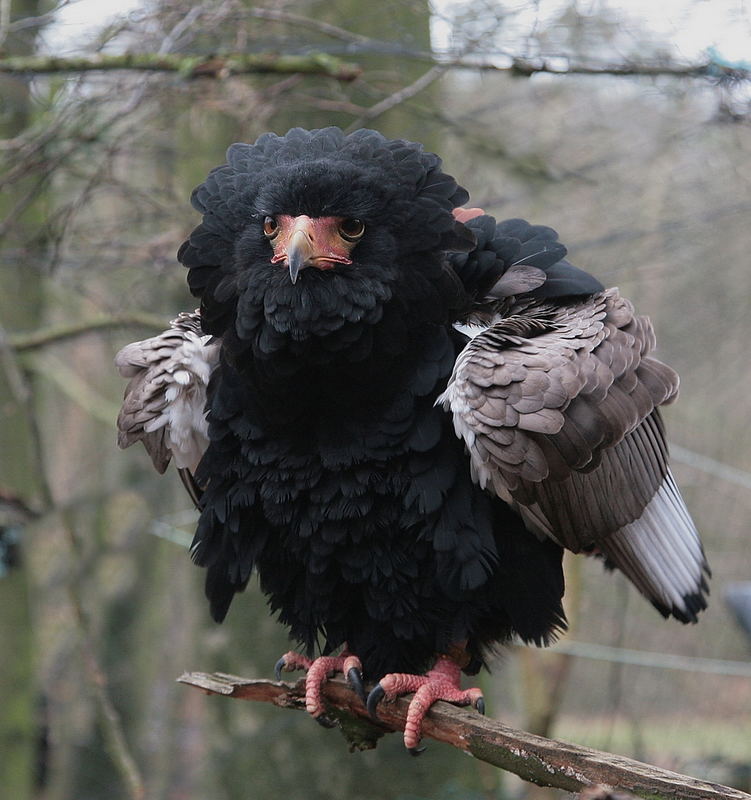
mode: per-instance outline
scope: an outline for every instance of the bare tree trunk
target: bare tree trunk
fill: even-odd
[[[45,741],[37,714],[37,706],[41,714],[44,703],[37,697],[32,617],[29,599],[31,588],[28,565],[24,556],[24,516],[13,519],[0,504],[0,531],[7,543],[15,539],[19,557],[0,571],[0,642],[0,701],[3,711],[0,716],[0,785],[5,796],[25,800],[35,797],[35,783],[43,782],[46,771],[46,750],[38,750],[37,742]],[[25,384],[4,335],[5,328],[20,326],[35,328],[40,297],[38,276],[31,270],[20,273],[14,264],[4,263],[0,269],[0,283],[3,287],[0,297],[0,395],[3,399],[1,413],[5,424],[0,427],[0,489],[9,490],[25,498],[34,496],[37,491],[29,456],[29,433],[23,412]],[[24,78],[0,76],[0,89],[4,102],[4,118],[0,135],[9,139],[21,133],[30,122],[29,86]],[[33,51],[37,29],[25,39],[2,44],[6,51],[19,56]],[[41,13],[40,0],[18,0],[12,9],[20,16],[32,16]],[[34,213],[32,207],[24,220],[15,220],[18,239],[23,240],[23,227]],[[0,198],[0,218],[4,218],[12,203],[11,197]]]

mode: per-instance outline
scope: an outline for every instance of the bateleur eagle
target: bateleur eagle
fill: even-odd
[[[671,474],[660,407],[676,398],[679,377],[651,354],[655,344],[651,323],[617,292],[570,264],[554,229],[515,219],[498,222],[478,209],[463,209],[469,194],[442,170],[442,159],[410,141],[388,139],[376,131],[296,130],[229,147],[226,164],[213,169],[191,198],[203,219],[177,253],[201,310],[180,316],[158,337],[126,346],[116,357],[120,372],[130,379],[118,423],[122,448],[141,439],[161,472],[172,457],[201,512],[191,554],[206,571],[206,592],[214,620],[223,621],[235,593],[244,589],[255,570],[270,606],[301,648],[281,658],[279,669],[307,668],[309,711],[321,716],[320,683],[331,669],[344,670],[362,694],[362,677],[377,684],[368,698],[371,710],[382,696],[418,691],[404,737],[409,749],[418,746],[422,708],[438,697],[483,708],[479,690],[459,690],[459,669],[478,670],[490,649],[513,638],[544,646],[564,628],[562,550],[595,553],[625,574],[662,615],[693,623],[706,604],[708,566],[695,528]]]

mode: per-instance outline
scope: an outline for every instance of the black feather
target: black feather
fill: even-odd
[[[491,647],[514,636],[543,645],[565,627],[560,545],[532,536],[514,510],[473,483],[463,443],[455,437],[450,416],[435,407],[465,340],[452,327],[472,308],[483,304],[506,273],[505,290],[555,298],[598,292],[600,283],[565,260],[566,251],[553,229],[516,219],[498,223],[487,215],[459,224],[452,213],[469,196],[422,146],[367,130],[348,134],[331,128],[264,135],[253,144],[232,144],[225,164],[213,170],[191,199],[204,218],[178,252],[192,292],[201,297],[203,330],[222,338],[222,358],[208,389],[209,446],[196,474],[203,507],[192,550],[195,563],[207,568],[206,589],[214,619],[223,620],[235,592],[242,591],[255,569],[273,610],[305,650],[329,652],[345,643],[361,658],[367,677],[375,680],[388,671],[420,671],[453,645],[463,641],[477,665]],[[365,221],[365,232],[352,251],[352,264],[302,271],[293,285],[286,270],[271,260],[271,247],[261,228],[265,215],[351,216]]]
[[[498,299],[515,294],[528,294],[532,297],[543,299],[588,295],[604,290],[602,284],[592,276],[569,263],[565,258],[567,251],[565,246],[559,242],[557,232],[550,227],[530,224],[523,219],[510,219],[497,223],[492,216],[482,215],[465,223],[476,238],[476,248],[468,254],[449,254],[449,260],[469,295],[480,306],[488,299]],[[519,264],[540,270],[540,278],[533,281],[508,280],[503,283],[502,278]]]

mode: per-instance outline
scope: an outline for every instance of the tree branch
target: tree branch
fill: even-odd
[[[437,702],[425,718],[423,730],[424,735],[466,751],[481,760],[515,773],[527,781],[572,792],[598,784],[632,792],[638,796],[654,800],[751,800],[751,795],[722,785],[706,782],[616,755],[541,737],[511,728],[493,720],[443,702]],[[323,696],[327,704],[327,713],[338,719],[353,748],[374,747],[377,739],[385,732],[402,731],[409,702],[404,698],[379,706],[379,724],[373,723],[363,705],[343,680],[335,679],[324,683]],[[305,709],[304,679],[295,684],[262,680],[251,680],[221,673],[185,673],[178,681],[212,694],[271,703],[284,708]],[[347,726],[359,726],[357,735],[353,736]]]
[[[362,115],[347,127],[347,132],[353,131],[362,125],[385,113],[398,105],[415,96],[424,90],[430,85],[444,75],[447,70],[446,66],[436,66],[430,68],[412,83],[400,89],[366,110]]]
[[[40,329],[35,331],[7,334],[7,344],[17,352],[33,350],[103,329],[123,327],[141,327],[161,331],[166,327],[165,320],[153,314],[138,312],[132,312],[127,314],[117,314],[63,324]]]
[[[491,63],[473,65],[468,63],[464,66],[476,68],[509,71],[515,75],[527,77],[536,73],[596,75],[633,76],[664,76],[709,78],[718,79],[747,80],[751,78],[751,70],[741,66],[732,66],[709,59],[703,62],[683,64],[670,62],[627,62],[612,64],[578,63],[567,58],[545,57],[530,59],[519,57],[513,57],[509,64],[498,66]]]
[[[358,65],[340,60],[337,56],[324,52],[304,54],[271,53],[241,53],[193,56],[167,53],[152,53],[96,54],[77,57],[33,56],[10,56],[0,59],[0,73],[29,74],[123,70],[178,72],[187,80],[203,77],[221,79],[234,75],[275,73],[282,74],[304,73],[328,76],[346,82],[354,80],[363,73]],[[664,76],[713,79],[719,82],[751,80],[751,69],[743,65],[730,65],[711,59],[696,63],[654,62],[595,63],[574,61],[567,57],[524,58],[492,53],[467,56],[436,55],[406,51],[398,53],[406,58],[427,61],[437,68],[503,72],[522,77],[529,77],[537,73],[564,75],[619,76]],[[368,54],[378,54],[377,50],[367,49]]]
[[[276,22],[294,24],[351,44],[371,45],[376,41],[371,38],[316,19],[274,8],[253,8],[247,10],[247,14],[253,18]],[[383,41],[377,43],[383,45]]]
[[[472,55],[452,53],[436,54],[428,51],[412,49],[399,43],[385,41],[354,33],[343,28],[302,15],[278,9],[254,8],[243,12],[253,18],[293,25],[317,32],[346,43],[351,54],[360,52],[381,55],[396,55],[414,60],[420,60],[440,66],[490,71],[507,71],[519,76],[530,76],[538,72],[558,74],[612,75],[627,76],[632,75],[712,78],[718,80],[751,80],[751,71],[746,61],[734,64],[726,62],[709,50],[709,58],[703,62],[691,64],[680,64],[667,61],[647,62],[625,62],[618,64],[605,64],[577,62],[566,56],[549,55],[532,58],[513,55],[507,52],[493,52]]]
[[[316,53],[303,55],[268,53],[187,56],[167,53],[139,53],[107,54],[100,53],[78,57],[34,56],[11,56],[0,59],[0,73],[23,74],[124,70],[176,72],[186,79],[205,78],[224,78],[237,74],[298,73],[324,75],[343,81],[352,81],[361,75],[361,69],[356,65],[346,62],[326,53]]]

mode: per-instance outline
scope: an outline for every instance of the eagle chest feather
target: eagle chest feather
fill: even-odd
[[[206,592],[214,619],[221,621],[255,569],[272,608],[302,647],[327,653],[346,643],[373,679],[393,671],[421,671],[458,644],[476,661],[512,636],[545,645],[564,627],[562,550],[593,552],[624,573],[663,615],[693,623],[706,605],[708,567],[699,537],[670,472],[660,408],[677,396],[677,374],[650,355],[656,342],[650,325],[621,295],[570,263],[554,229],[516,219],[498,222],[478,209],[462,209],[469,195],[422,146],[369,131],[346,134],[334,128],[263,136],[254,144],[236,144],[191,197],[203,219],[177,253],[201,311],[180,316],[164,334],[123,348],[116,363],[129,382],[118,424],[121,447],[142,440],[160,472],[173,457],[201,513],[191,553],[206,571]],[[471,342],[452,326],[479,325]]]
[[[217,515],[217,508],[226,508],[229,515],[249,502],[250,495],[264,525],[256,518],[254,527],[274,528],[273,538],[315,574],[335,562],[342,567],[344,579],[351,582],[378,581],[371,573],[393,572],[393,568],[367,564],[361,553],[344,553],[363,547],[363,541],[397,540],[416,525],[427,529],[429,517],[437,513],[456,472],[455,461],[464,457],[446,415],[435,407],[435,398],[445,386],[457,353],[454,342],[447,329],[435,329],[388,349],[386,357],[377,351],[364,361],[350,362],[345,357],[324,366],[271,377],[262,365],[247,363],[242,371],[226,368],[209,392],[210,437],[223,444],[210,450],[197,476],[207,487],[205,516]],[[247,489],[241,496],[221,490],[222,484],[234,488],[241,481]],[[387,548],[382,558],[392,559]],[[264,538],[256,529],[251,536]]]

